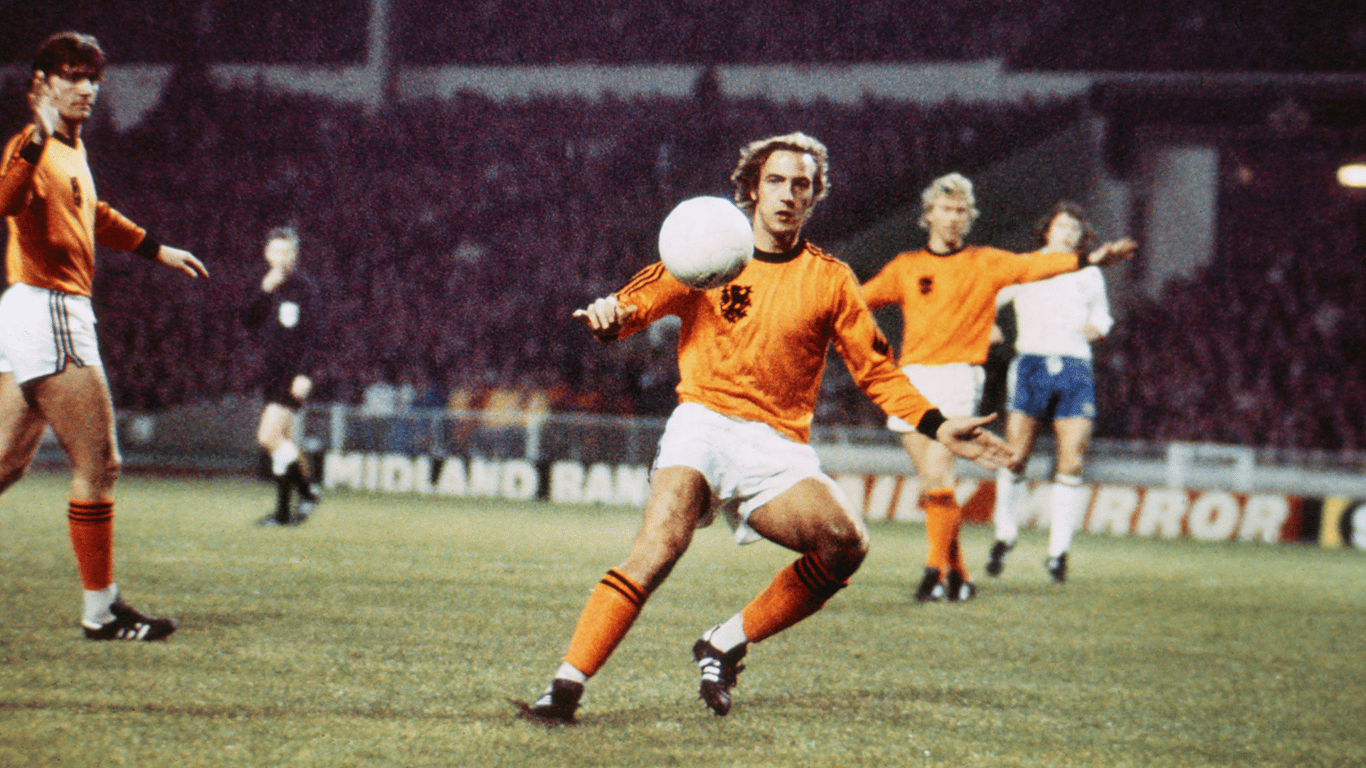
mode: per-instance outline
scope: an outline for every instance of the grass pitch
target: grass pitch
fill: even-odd
[[[900,524],[874,524],[872,554],[853,584],[816,617],[750,650],[730,717],[714,719],[697,700],[690,646],[700,631],[738,610],[795,556],[764,543],[738,549],[722,527],[705,530],[588,691],[577,728],[546,729],[516,720],[508,698],[534,699],[553,673],[589,589],[624,555],[638,524],[635,510],[333,493],[310,524],[298,529],[259,529],[251,523],[271,506],[272,488],[252,481],[124,478],[118,492],[116,577],[135,606],[181,619],[181,630],[167,643],[90,643],[79,637],[79,585],[64,529],[65,476],[39,474],[24,479],[0,499],[0,606],[0,766],[531,766],[1345,766],[1366,764],[1366,557],[1357,551],[1080,537],[1072,551],[1072,579],[1061,587],[1045,581],[1043,535],[1028,531],[999,580],[978,573],[981,596],[965,605],[915,605],[909,598],[924,559],[923,528]],[[971,565],[980,568],[991,532],[974,526],[964,532]]]

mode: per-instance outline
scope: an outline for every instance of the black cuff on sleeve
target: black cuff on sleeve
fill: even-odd
[[[927,436],[932,439],[936,439],[938,430],[947,420],[938,408],[932,408],[923,415],[916,427],[917,431]]]
[[[45,147],[41,144],[36,144],[29,142],[20,150],[19,155],[22,159],[33,165],[37,165],[41,159]]]
[[[132,252],[150,260],[156,259],[159,254],[161,245],[149,232]]]

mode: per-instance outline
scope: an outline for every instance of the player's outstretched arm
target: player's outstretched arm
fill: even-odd
[[[573,317],[579,319],[600,341],[612,341],[618,337],[626,320],[639,309],[633,305],[622,306],[614,294],[596,300],[586,308],[573,311]]]
[[[1009,445],[1001,438],[982,427],[996,418],[995,414],[982,417],[954,417],[946,419],[936,431],[936,440],[946,446],[954,454],[971,460],[986,468],[994,470],[1009,465],[1015,461],[1015,456]]]
[[[156,261],[171,268],[184,273],[193,278],[208,278],[208,271],[201,262],[188,251],[167,246],[162,244],[159,249]]]
[[[1087,260],[1090,265],[1104,267],[1132,258],[1135,254],[1138,244],[1130,238],[1123,238],[1119,240],[1107,242],[1103,244],[1089,254]]]

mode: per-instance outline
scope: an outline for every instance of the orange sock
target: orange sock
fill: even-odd
[[[961,513],[951,489],[937,489],[924,493],[923,506],[926,518],[926,532],[928,543],[927,567],[939,569],[941,576],[946,576],[952,564],[952,554],[958,528],[961,524]]]
[[[579,619],[564,661],[588,676],[595,675],[627,633],[640,612],[648,596],[644,589],[616,569],[611,569],[592,591]]]
[[[758,642],[796,624],[819,610],[831,596],[847,585],[847,581],[836,581],[828,573],[815,555],[808,553],[778,573],[770,585],[747,606],[742,611],[743,628],[746,638],[751,642]]]
[[[94,591],[104,589],[113,583],[113,501],[85,502],[70,500],[68,513],[69,533],[84,589]]]

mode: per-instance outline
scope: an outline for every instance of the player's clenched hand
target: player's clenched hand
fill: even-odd
[[[189,252],[184,250],[162,245],[158,251],[157,261],[167,266],[184,273],[193,278],[205,278],[209,276],[207,270],[201,262]]]
[[[616,338],[625,322],[638,308],[633,305],[622,306],[614,294],[596,300],[586,308],[575,310],[572,316],[579,319],[601,340],[611,340]]]
[[[1118,240],[1105,243],[1093,251],[1088,256],[1088,263],[1097,266],[1104,267],[1133,257],[1137,248],[1137,243],[1128,237]]]
[[[936,439],[956,455],[972,460],[986,468],[994,470],[1010,464],[1015,461],[1015,456],[1007,443],[992,432],[986,430],[982,427],[996,418],[995,414],[983,417],[958,417],[948,418],[939,428],[936,434]]]

